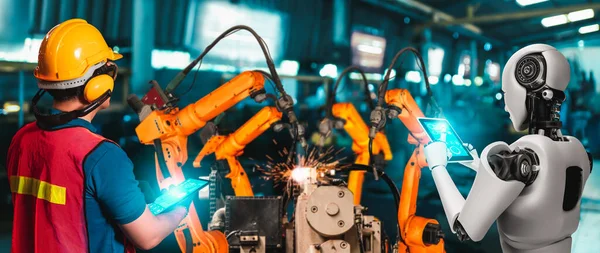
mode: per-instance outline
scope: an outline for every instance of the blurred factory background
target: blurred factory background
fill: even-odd
[[[562,109],[563,133],[578,137],[596,158],[600,158],[600,90],[596,77],[600,72],[600,31],[600,1],[590,0],[335,0],[105,0],[0,0],[0,252],[8,252],[12,219],[10,193],[5,168],[7,151],[11,138],[20,126],[34,120],[29,101],[38,90],[32,72],[36,64],[39,45],[46,32],[59,22],[76,17],[86,19],[103,33],[109,45],[125,57],[118,62],[120,71],[110,109],[100,113],[93,123],[103,135],[119,143],[135,163],[135,175],[156,190],[153,148],[139,144],[133,128],[140,122],[125,101],[128,94],[143,95],[150,88],[148,81],[155,79],[163,86],[221,33],[233,25],[243,24],[254,28],[267,42],[285,87],[295,100],[300,119],[307,127],[307,139],[312,137],[322,116],[326,95],[338,74],[347,66],[359,65],[369,74],[370,90],[374,92],[394,54],[403,47],[413,46],[420,50],[425,60],[434,97],[462,139],[480,150],[493,141],[513,141],[523,134],[514,131],[505,112],[501,88],[501,74],[505,63],[513,52],[528,44],[545,43],[555,46],[567,57],[571,65],[571,80]],[[198,70],[196,84],[178,103],[182,106],[194,102],[245,69],[266,68],[263,54],[253,37],[248,32],[240,32],[226,38],[209,53]],[[481,243],[459,243],[449,230],[439,199],[428,170],[423,170],[417,214],[438,219],[446,231],[448,252],[501,252],[494,226]],[[600,238],[600,177],[596,172],[587,183],[582,202],[581,226],[574,237],[574,252],[599,252],[597,242]],[[261,179],[259,172],[251,170],[254,163],[265,163],[267,154],[274,155],[291,139],[285,134],[269,131],[249,145],[241,159],[255,186],[255,193],[267,195],[278,194],[271,183]],[[383,220],[391,238],[394,234],[395,213],[389,211],[393,201],[382,182],[367,181],[363,198],[370,212]],[[408,132],[397,119],[386,130],[395,158],[385,169],[400,186],[404,167],[412,148],[406,141]],[[422,98],[425,94],[424,81],[412,56],[393,68],[390,88],[407,88],[425,110]],[[234,130],[264,106],[247,99],[226,113],[218,125],[224,131]],[[369,112],[357,74],[343,81],[344,88],[337,94],[338,101],[349,101],[355,104],[366,120]],[[464,194],[468,193],[474,173],[458,165],[451,170],[455,180],[462,184]],[[351,139],[340,130],[330,141],[337,147],[346,149],[341,153],[352,160]],[[203,146],[198,134],[189,137],[189,154],[192,158]],[[153,252],[177,252],[174,238],[169,238]],[[209,169],[193,169],[190,162],[185,165],[187,174],[207,175]],[[182,91],[192,83],[189,76],[182,85]]]

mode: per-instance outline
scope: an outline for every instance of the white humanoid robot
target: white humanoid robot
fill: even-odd
[[[494,142],[487,146],[477,159],[477,152],[472,149],[476,161],[466,165],[477,172],[473,185],[466,199],[460,193],[446,170],[447,158],[446,144],[442,141],[434,142],[425,147],[425,154],[447,218],[453,232],[462,240],[480,241],[494,222],[497,222],[503,252],[544,253],[563,253],[571,251],[571,235],[577,230],[580,214],[580,199],[586,181],[592,169],[591,158],[577,138],[561,135],[560,107],[565,97],[564,91],[569,83],[570,75],[570,67],[564,56],[551,46],[540,44],[535,44],[523,48],[515,53],[506,64],[502,78],[502,87],[507,111],[515,129],[519,131],[529,129],[529,133],[510,145],[504,142]]]

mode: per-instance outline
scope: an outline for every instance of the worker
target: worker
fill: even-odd
[[[13,138],[9,149],[7,166],[14,208],[12,251],[21,253],[40,252],[135,252],[135,247],[147,250],[156,246],[166,237],[171,234],[186,215],[189,202],[157,216],[153,215],[148,208],[143,195],[134,176],[132,162],[118,145],[96,133],[91,121],[99,111],[108,108],[117,72],[117,65],[113,62],[123,57],[108,46],[100,32],[93,26],[81,19],[71,19],[52,28],[44,38],[39,51],[38,64],[34,71],[40,90],[32,101],[33,110],[37,120],[21,128]],[[35,105],[46,91],[53,97],[53,108],[51,114],[42,114]]]

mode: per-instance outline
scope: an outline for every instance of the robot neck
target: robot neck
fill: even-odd
[[[529,134],[539,134],[544,135],[556,141],[561,140],[562,136],[559,129],[563,126],[560,120],[560,108],[565,97],[564,92],[556,90],[554,90],[552,97],[548,99],[543,96],[541,91],[529,92],[527,98],[527,105],[529,113],[529,118],[528,122],[529,128]]]

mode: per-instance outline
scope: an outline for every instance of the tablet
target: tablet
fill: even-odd
[[[437,141],[441,138],[441,133],[445,128],[446,134],[446,142],[448,150],[452,153],[452,157],[447,162],[462,162],[475,160],[470,153],[464,145],[462,141],[450,124],[446,119],[436,118],[418,118],[419,123],[425,131],[428,137],[433,141]]]
[[[208,181],[200,179],[188,179],[176,186],[172,187],[158,197],[154,202],[149,204],[148,206],[151,212],[155,215],[159,214],[173,207],[180,202],[193,195],[197,194],[198,191],[208,185]]]

